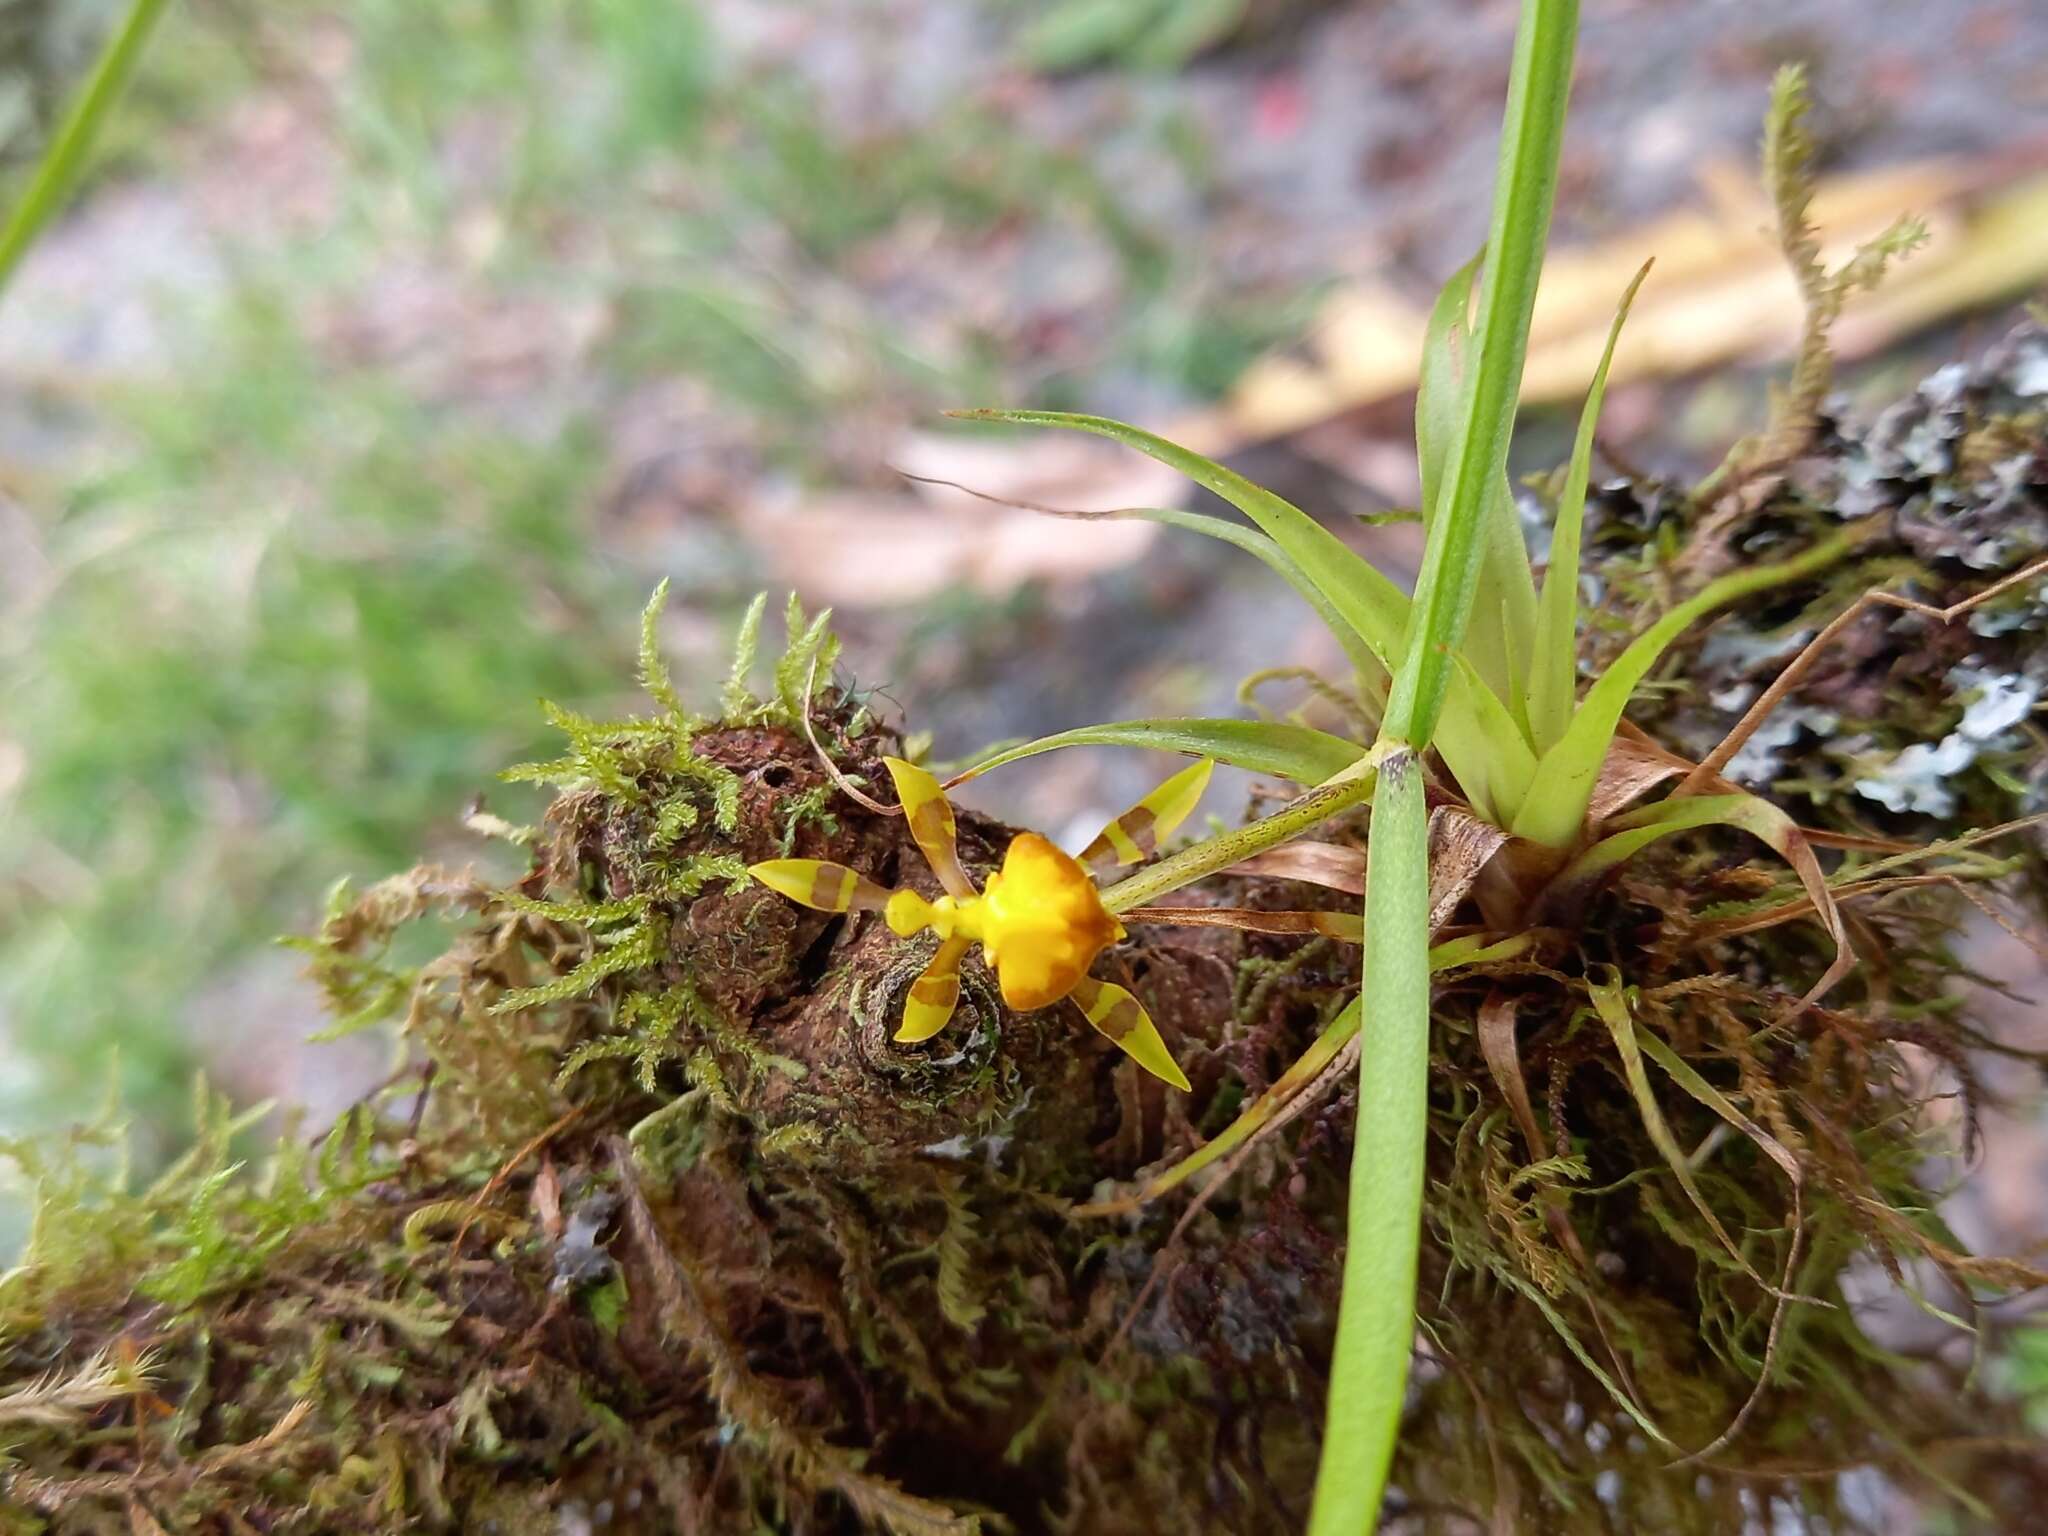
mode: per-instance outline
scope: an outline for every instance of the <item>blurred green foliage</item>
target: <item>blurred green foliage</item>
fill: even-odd
[[[984,76],[948,82],[915,117],[841,122],[803,70],[738,49],[685,0],[442,0],[191,1],[168,14],[81,194],[83,212],[136,176],[176,189],[202,183],[233,115],[263,101],[322,140],[308,176],[333,175],[332,207],[310,224],[228,229],[197,261],[219,269],[158,303],[162,358],[115,381],[92,373],[8,410],[59,421],[57,452],[0,469],[28,516],[35,574],[0,611],[0,769],[0,914],[0,1127],[68,1117],[97,1093],[117,1042],[125,1094],[148,1118],[176,1106],[210,1007],[277,934],[311,925],[336,877],[375,877],[427,853],[475,856],[456,831],[465,802],[546,739],[535,697],[602,708],[632,652],[632,613],[663,562],[706,548],[693,532],[625,546],[604,510],[622,475],[615,417],[636,389],[694,379],[742,447],[742,472],[820,482],[881,473],[862,422],[995,398],[1076,402],[1108,375],[1164,396],[1210,396],[1303,316],[1310,294],[1236,288],[1163,224],[1214,194],[1200,131],[1165,107],[1137,110],[1117,150],[1046,143],[1023,130]],[[1066,343],[1041,356],[1029,299],[1007,292],[965,317],[933,275],[995,240],[1024,240],[1113,275]],[[73,44],[11,56],[35,86],[0,148],[0,196],[17,192],[40,133],[118,6],[52,0],[8,14]],[[744,547],[675,576],[694,608],[718,614],[746,583]],[[440,331],[493,320],[542,359],[510,384],[489,375],[492,346]],[[394,340],[385,304],[423,272],[457,294]],[[1133,199],[1131,164],[1164,197]],[[497,794],[509,815],[528,808],[520,787]],[[1011,68],[1002,47],[977,67]]]
[[[533,695],[584,697],[604,688],[629,640],[605,616],[619,611],[620,574],[591,554],[577,511],[596,465],[590,433],[574,428],[537,444],[419,409],[376,377],[338,376],[311,357],[282,310],[247,296],[209,337],[232,366],[123,401],[135,446],[116,465],[81,481],[43,534],[51,586],[26,623],[6,686],[6,715],[24,734],[28,768],[0,837],[0,857],[21,874],[0,910],[0,982],[9,1019],[35,1053],[89,1079],[110,1042],[122,1043],[131,1088],[152,1105],[184,1072],[188,1005],[236,956],[315,914],[317,892],[339,874],[399,867],[418,855],[428,826],[448,827],[497,765],[545,740]]]
[[[1244,21],[1249,0],[1057,0],[1040,11],[1024,35],[1025,56],[1036,67],[1054,70],[1079,69],[1112,61],[1153,69],[1179,67],[1226,36]]]
[[[2048,1325],[2036,1323],[2017,1328],[2009,1338],[2005,1362],[2011,1384],[2026,1404],[2030,1422],[2039,1433],[2048,1434]]]

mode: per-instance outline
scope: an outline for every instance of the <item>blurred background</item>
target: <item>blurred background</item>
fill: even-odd
[[[146,1137],[175,1137],[195,1067],[238,1096],[338,1108],[388,1067],[383,1042],[305,1048],[321,1019],[281,935],[313,928],[337,879],[367,883],[424,857],[509,867],[462,825],[475,796],[517,822],[539,802],[495,773],[549,749],[538,698],[597,713],[629,707],[637,610],[658,578],[674,583],[663,639],[688,698],[711,704],[741,608],[761,588],[836,608],[849,676],[897,701],[940,756],[1096,719],[1235,708],[1245,673],[1330,659],[1308,616],[1253,563],[1137,525],[1058,522],[904,478],[903,470],[1074,509],[1179,499],[1173,480],[1093,443],[948,429],[944,406],[1023,403],[1106,411],[1183,437],[1285,490],[1399,568],[1413,568],[1413,479],[1408,398],[1424,308],[1482,238],[1515,5],[1497,0],[177,0],[76,201],[0,300],[0,1136],[81,1118],[116,1084]],[[1995,335],[2048,270],[2048,11],[2025,0],[1782,0],[1770,6],[1591,0],[1559,204],[1564,273],[1538,325],[1520,462],[1554,464],[1614,300],[1643,252],[1665,258],[1637,313],[1604,424],[1610,466],[1693,474],[1753,424],[1798,315],[1755,185],[1755,143],[1773,68],[1800,59],[1813,68],[1831,230],[1852,237],[1910,208],[1933,223],[1933,246],[1841,330],[1850,393],[1875,401]],[[10,201],[119,8],[107,0],[0,0],[0,193]],[[1059,832],[1102,818],[1148,784],[1156,764],[1080,754],[1040,760],[975,786],[980,805]],[[1260,697],[1278,711],[1303,702],[1284,680]]]

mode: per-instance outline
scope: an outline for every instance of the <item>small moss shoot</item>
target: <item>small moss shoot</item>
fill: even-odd
[[[693,716],[659,655],[659,593],[642,623],[647,716],[601,721],[555,709],[562,753],[508,774],[554,787],[525,875],[505,888],[431,866],[335,898],[321,933],[299,942],[339,1030],[390,1028],[404,1049],[397,1075],[329,1126],[250,1153],[251,1117],[200,1089],[189,1152],[146,1186],[124,1169],[117,1111],[60,1139],[0,1144],[34,1191],[29,1246],[0,1282],[0,1533],[571,1529],[604,1513],[611,1531],[1237,1533],[1298,1528],[1316,1464],[1354,1102],[1342,1089],[1261,1142],[1170,1244],[1192,1187],[1116,1223],[1075,1218],[1072,1207],[1187,1154],[1272,1082],[1337,1013],[1354,982],[1341,945],[1210,929],[1149,933],[1116,955],[1196,1083],[1169,1096],[1056,1012],[1013,1016],[971,965],[955,1030],[926,1046],[896,1046],[890,1026],[925,955],[869,923],[799,910],[745,884],[748,861],[827,857],[896,881],[922,878],[903,828],[838,796],[797,725],[805,703],[841,771],[873,781],[900,741],[836,684],[828,619],[791,607],[784,655],[756,668],[763,604],[751,609],[716,718]],[[1830,956],[1810,924],[1757,922],[1799,895],[1773,859],[1720,828],[1663,840],[1594,897],[1552,949],[1445,972],[1434,994],[1422,1335],[1388,1516],[1404,1531],[1727,1532],[1770,1518],[1854,1531],[1866,1515],[1839,1474],[1866,1469],[1958,1530],[2021,1528],[2048,1489],[2018,1406],[1984,1389],[1959,1351],[1872,1337],[1849,1296],[1857,1272],[1885,1271],[1907,1296],[1995,1331],[1986,1303],[2043,1278],[2020,1260],[1972,1255],[1940,1224],[1929,1159],[1967,1144],[1992,1034],[1959,993],[1952,930],[1966,898],[2041,902],[2039,842],[1974,846],[1968,833],[2030,812],[2040,789],[2001,745],[1956,772],[1951,813],[1896,816],[1853,789],[1859,771],[1816,732],[1771,748],[1804,819],[1844,832],[1911,832],[1928,850],[1910,859],[1847,852],[1829,872],[1866,963],[1824,1007],[1797,1001]],[[1849,582],[1907,574],[1932,601],[1985,580],[1979,526],[2009,448],[2041,440],[2009,378],[2047,350],[2023,331],[1963,383],[1878,431],[1822,431],[1734,535],[1769,546],[1831,516],[1829,485],[1872,485],[1891,526],[1845,571],[1730,612],[1662,672],[1636,717],[1682,751],[1726,722],[1737,690]],[[1854,722],[1881,752],[1936,738],[1982,698],[1948,682],[1957,644],[1998,675],[2041,675],[2040,625],[1939,636],[1893,614],[1786,702]],[[1699,502],[1643,484],[1608,493],[1587,531],[1607,602],[1592,654],[1681,584]],[[963,814],[962,856],[985,870],[1008,830]],[[397,936],[428,922],[450,935],[435,959],[401,966]],[[1931,431],[1964,446],[1927,472],[1902,457]],[[1233,896],[1299,906],[1268,884]]]

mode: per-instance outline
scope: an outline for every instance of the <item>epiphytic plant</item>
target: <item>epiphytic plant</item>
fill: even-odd
[[[1789,862],[1804,893],[1784,916],[1813,915],[1834,943],[1835,959],[1806,995],[1818,999],[1853,964],[1845,930],[1809,838],[1781,808],[1718,777],[1718,769],[1759,718],[1745,720],[1723,750],[1699,766],[1656,747],[1623,720],[1629,698],[1680,635],[1725,604],[1809,578],[1852,555],[1868,528],[1853,522],[1788,557],[1713,579],[1660,614],[1582,693],[1579,687],[1580,548],[1594,434],[1615,341],[1645,269],[1628,288],[1592,380],[1557,507],[1549,564],[1539,583],[1523,541],[1504,467],[1555,185],[1576,27],[1576,0],[1524,0],[1487,251],[1445,285],[1427,327],[1416,419],[1426,550],[1412,597],[1298,508],[1220,465],[1134,427],[1100,417],[1019,409],[961,412],[971,419],[1072,428],[1120,441],[1182,472],[1243,514],[1253,527],[1185,510],[1135,509],[1123,512],[1227,541],[1263,560],[1316,608],[1355,667],[1358,714],[1378,721],[1372,738],[1352,741],[1292,724],[1203,719],[1129,721],[1071,730],[989,756],[968,773],[1067,745],[1112,744],[1191,751],[1314,786],[1276,814],[1180,851],[1105,892],[1104,906],[1122,912],[1231,866],[1319,880],[1364,895],[1362,995],[1230,1129],[1141,1192],[1146,1199],[1282,1120],[1291,1102],[1355,1054],[1359,1063],[1359,1110],[1341,1310],[1312,1533],[1356,1532],[1371,1524],[1391,1461],[1411,1344],[1421,1203],[1432,975],[1467,958],[1535,943],[1626,861],[1658,839],[1712,825],[1761,838]],[[1295,841],[1329,816],[1371,803],[1367,854]],[[1917,224],[1903,219],[1843,270],[1860,284],[1920,238]],[[1804,101],[1796,71],[1781,76],[1772,114],[1776,143],[1793,143]],[[1480,928],[1433,948],[1431,942],[1485,869]],[[1629,808],[1670,779],[1682,781],[1662,802]],[[1351,1042],[1369,1020],[1372,1043],[1360,1053]]]

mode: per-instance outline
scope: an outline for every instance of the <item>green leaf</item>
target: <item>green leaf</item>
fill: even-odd
[[[949,787],[1028,756],[1069,747],[1100,746],[1135,747],[1209,758],[1254,772],[1272,774],[1304,784],[1318,784],[1344,771],[1365,755],[1365,748],[1333,735],[1292,723],[1189,717],[1132,720],[1082,727],[988,752],[948,780]]]
[[[1369,832],[1364,997],[1371,1007],[1367,1045],[1360,1057],[1360,1094],[1352,1159],[1346,1254],[1321,1461],[1309,1530],[1313,1536],[1348,1536],[1372,1529],[1399,1425],[1412,1346],[1424,1168],[1430,1012],[1428,814],[1422,765],[1414,753],[1402,750],[1383,763]]]
[[[1720,1245],[1749,1279],[1773,1296],[1780,1291],[1749,1263],[1705,1198],[1692,1171],[1691,1160],[1665,1120],[1646,1071],[1629,1002],[1620,981],[1588,981],[1595,1012],[1607,1028],[1619,1054],[1624,1076],[1648,1136],[1675,1176],[1688,1199]]]
[[[1272,538],[1252,527],[1180,508],[1123,508],[1112,513],[1091,514],[1087,520],[1142,520],[1194,532],[1226,542],[1258,558],[1290,585],[1313,608],[1345,652],[1355,671],[1368,680],[1378,680],[1382,691],[1389,675],[1387,668],[1305,572]]]
[[[1361,1052],[1359,1112],[1351,1167],[1346,1259],[1323,1442],[1309,1527],[1310,1536],[1356,1536],[1375,1527],[1399,1426],[1412,1341],[1426,1136],[1429,1039],[1429,890],[1427,812],[1419,753],[1430,746],[1458,672],[1454,664],[1489,555],[1497,562],[1510,534],[1523,583],[1532,583],[1517,531],[1487,504],[1504,467],[1554,193],[1577,26],[1577,0],[1524,0],[1512,64],[1472,376],[1465,384],[1379,744],[1385,753],[1369,835],[1366,938],[1362,992],[1374,1011],[1368,1049]],[[1501,629],[1511,635],[1515,611],[1503,584]],[[1528,609],[1532,640],[1534,603],[1531,584]]]
[[[1529,734],[1524,710],[1523,663],[1535,640],[1538,604],[1519,518],[1503,462],[1488,484],[1484,507],[1485,533],[1469,626],[1462,645],[1476,671],[1505,703],[1521,734]],[[1483,259],[1483,253],[1453,275],[1440,294],[1428,322],[1418,392],[1416,426],[1425,526],[1434,527],[1444,468],[1456,434],[1470,348],[1467,321],[1473,279]]]
[[[1469,346],[1467,323],[1473,281],[1483,253],[1455,272],[1439,293],[1427,325],[1420,368],[1415,420],[1422,514],[1426,530],[1434,523],[1443,470],[1456,430],[1465,372],[1464,355]]]
[[[1861,535],[1855,530],[1844,530],[1789,560],[1724,576],[1672,609],[1635,640],[1589,690],[1562,737],[1540,758],[1531,788],[1511,828],[1515,834],[1552,847],[1566,847],[1578,838],[1594,784],[1632,692],[1675,640],[1703,616],[1717,608],[1751,594],[1806,577],[1847,555]]]
[[[947,413],[961,419],[1068,428],[1101,436],[1135,449],[1191,479],[1246,514],[1292,559],[1372,652],[1391,672],[1398,663],[1402,636],[1409,617],[1409,600],[1397,586],[1337,537],[1297,507],[1224,466],[1144,430],[1104,417],[1054,411],[978,409]]]
[[[1490,565],[1510,608],[1504,622],[1515,623],[1516,593],[1529,583],[1529,629],[1533,631],[1534,589],[1518,534],[1487,501],[1504,467],[1554,194],[1577,19],[1577,0],[1524,0],[1511,76],[1472,374],[1461,391],[1462,410],[1445,465],[1406,638],[1412,645],[1396,677],[1383,730],[1389,739],[1427,746],[1451,682],[1451,654],[1457,650],[1477,595],[1482,566]]]
[[[1541,593],[1529,689],[1528,722],[1538,750],[1546,750],[1566,733],[1576,696],[1577,674],[1576,633],[1582,526],[1594,439],[1609,370],[1619,335],[1637,292],[1651,267],[1647,261],[1627,287],[1611,326],[1602,356],[1586,396],[1563,491],[1558,504],[1549,560]]]
[[[0,294],[4,291],[23,255],[66,200],[79,177],[106,117],[124,90],[155,23],[165,7],[165,0],[133,0],[123,20],[109,37],[81,93],[40,162],[32,182],[0,233]]]
[[[1449,694],[1433,741],[1476,813],[1499,826],[1510,823],[1534,777],[1537,760],[1511,713],[1462,655],[1456,659]]]

